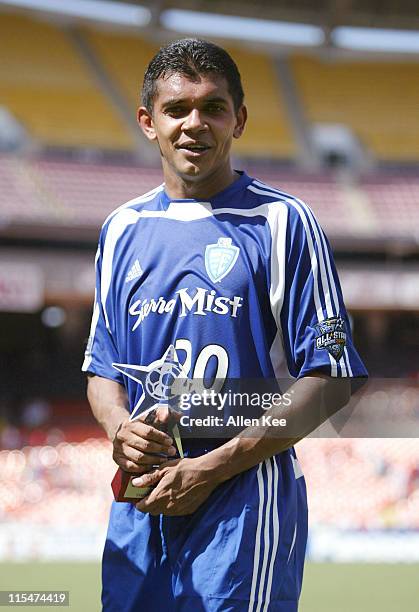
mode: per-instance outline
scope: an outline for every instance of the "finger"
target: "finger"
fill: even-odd
[[[155,471],[145,473],[141,477],[137,477],[134,479],[132,481],[133,486],[142,487],[150,486],[154,486],[160,481],[164,474],[164,472],[160,470],[153,470]]]
[[[139,451],[147,453],[162,453],[173,457],[176,453],[176,448],[172,445],[170,446],[159,444],[156,442],[141,438],[137,436],[131,441],[130,446]]]
[[[147,513],[154,514],[158,513],[157,511],[158,507],[158,503],[156,503],[155,498],[154,491],[151,491],[151,493],[136,503],[136,508],[142,512]]]
[[[131,447],[125,445],[119,451],[114,452],[113,456],[114,460],[118,463],[121,459],[130,461],[139,466],[144,465],[149,466],[154,464],[159,465],[162,463],[167,462],[167,458],[156,455],[148,454]]]
[[[169,422],[169,409],[168,405],[160,405],[156,408],[155,423],[159,424],[163,425]]]
[[[149,468],[149,466],[140,466],[133,462],[132,461],[122,458],[118,461],[116,461],[117,465],[123,470],[130,473],[135,473],[140,475],[146,472]]]
[[[152,453],[163,453],[173,457],[176,453],[176,450],[173,445],[171,438],[168,438],[171,444],[164,443],[164,444],[154,441],[151,439],[147,439],[147,430],[150,429],[151,431],[155,428],[149,428],[148,426],[142,425],[143,428],[138,431],[124,430],[119,431],[116,436],[114,442],[114,448],[121,451],[128,446],[143,452]]]
[[[179,464],[181,461],[185,461],[184,460],[179,458],[177,459],[172,459],[168,460],[164,458],[163,457],[163,461],[159,464],[159,469],[162,469],[168,467],[172,468]]]
[[[169,446],[173,444],[173,441],[171,437],[162,431],[150,425],[148,425],[139,421],[131,423],[130,431],[141,438],[156,442],[163,445]]]

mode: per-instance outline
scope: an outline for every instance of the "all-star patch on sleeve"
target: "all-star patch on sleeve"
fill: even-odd
[[[340,285],[330,246],[324,233],[309,207],[300,200],[292,199],[290,203],[286,242],[285,281],[284,301],[281,313],[281,323],[289,370],[293,376],[301,377],[316,369],[334,377],[367,377],[367,372],[353,344],[350,324],[344,303]]]

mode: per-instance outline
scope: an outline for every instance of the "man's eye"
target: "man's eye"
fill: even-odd
[[[186,112],[184,108],[180,107],[173,107],[166,109],[166,114],[167,114],[174,117],[178,117],[182,116]]]
[[[206,107],[206,108],[208,112],[214,113],[218,113],[223,111],[223,107],[221,105],[217,104],[211,104]]]

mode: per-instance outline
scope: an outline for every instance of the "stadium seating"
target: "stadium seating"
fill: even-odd
[[[364,177],[361,182],[362,189],[366,193],[373,211],[378,221],[378,227],[382,234],[404,236],[408,227],[419,228],[419,177],[412,175],[399,173],[395,174],[382,172]]]
[[[41,160],[29,161],[3,155],[0,159],[0,218],[5,225],[40,225],[91,228],[96,232],[110,212],[122,203],[155,187],[161,182],[161,172],[153,169],[139,168],[132,166],[89,164]]]
[[[91,229],[94,235],[108,214],[121,204],[148,191],[162,182],[161,169],[111,163],[88,163],[61,161],[46,158],[26,159],[4,154],[0,156],[0,218],[4,225],[18,225],[35,226],[39,225],[77,227]],[[401,236],[407,238],[414,236],[419,222],[419,179],[413,175],[373,174],[362,178],[358,187],[363,195],[363,216],[358,215],[358,209],[352,205],[352,188],[340,182],[331,174],[310,175],[294,170],[277,170],[261,167],[249,167],[249,173],[270,185],[302,199],[310,205],[330,237],[369,235],[389,237]]]
[[[305,475],[310,503],[310,522],[312,526],[330,526],[355,529],[381,529],[392,528],[419,529],[419,497],[418,458],[419,446],[417,439],[312,439],[304,440],[297,445],[297,453]],[[27,446],[20,450],[0,451],[0,517],[4,520],[51,524],[58,522],[75,525],[82,522],[106,523],[109,505],[112,498],[110,484],[115,468],[111,458],[111,448],[108,440],[91,438],[79,443],[60,442],[57,446]]]
[[[66,32],[53,24],[39,21],[20,15],[1,14],[0,21],[2,32],[1,50],[6,60],[0,70],[0,95],[3,103],[22,124],[32,138],[44,145],[63,147],[88,147],[116,150],[134,150],[134,139],[112,106],[111,102],[98,88],[94,75]],[[233,53],[241,68],[250,118],[245,135],[235,145],[236,153],[248,156],[268,158],[293,158],[295,147],[281,101],[278,81],[271,61],[266,55],[233,49]],[[86,28],[81,31],[111,81],[125,98],[134,118],[136,112],[143,75],[148,61],[159,47],[137,36],[124,33],[107,32]]]
[[[261,53],[251,52],[236,48],[229,49],[240,69],[249,117],[245,131],[242,137],[234,143],[233,151],[239,154],[250,157],[271,158],[295,158],[296,148],[286,111],[281,95],[280,86],[272,61],[268,56]]]
[[[54,147],[88,147],[109,150],[135,151],[135,138],[115,109],[112,100],[99,89],[97,76],[65,29],[52,23],[19,14],[1,13],[0,18],[2,33],[0,47],[4,61],[0,69],[0,94],[2,102],[24,127],[35,142]],[[417,63],[331,60],[296,55],[289,58],[307,120],[312,123],[341,123],[349,126],[360,141],[379,160],[410,161],[419,159],[419,128],[416,120],[419,85]],[[296,144],[281,92],[281,86],[272,59],[268,54],[233,46],[230,51],[240,67],[249,111],[249,121],[243,137],[234,143],[234,151],[241,156],[268,159],[295,159],[297,155]],[[85,27],[80,30],[109,80],[126,101],[128,110],[135,116],[143,74],[150,57],[156,52],[158,45],[131,33],[106,31]]]
[[[149,61],[158,50],[159,46],[151,43],[144,39],[126,32],[122,33],[101,31],[92,29],[85,29],[83,33],[86,39],[107,71],[111,80],[125,97],[134,117],[139,103],[143,77]]]
[[[419,77],[418,64],[413,62],[409,63],[335,60],[331,59],[323,60],[301,56],[296,56],[290,59],[297,86],[303,101],[308,119],[314,123],[339,123],[348,125],[361,142],[377,159],[406,161],[419,159],[419,127],[417,119],[417,101],[419,94]]]
[[[395,528],[419,529],[419,483],[411,478],[416,469],[416,459],[418,455],[418,441],[414,439],[306,439],[297,445],[297,452],[305,473],[310,501],[311,524],[330,525],[345,528],[372,529]]]
[[[109,484],[115,470],[109,450],[109,441],[89,439],[79,444],[60,443],[56,446],[44,446],[26,447],[21,450],[0,451],[0,475],[2,485],[0,489],[0,517],[22,522],[75,524],[102,523],[106,522],[112,496]]]
[[[31,137],[44,145],[64,147],[91,147],[105,149],[134,149],[134,144],[128,131],[105,97],[97,88],[85,62],[77,52],[64,31],[50,23],[40,22],[22,15],[0,14],[0,25],[2,33],[0,45],[3,61],[0,70],[0,100],[22,124]]]
[[[2,206],[2,215],[9,223],[24,222],[31,224],[66,225],[97,228],[114,208],[134,197],[144,193],[158,185],[162,180],[161,172],[157,169],[111,164],[87,164],[47,160],[26,161],[3,154],[0,158],[0,181],[6,185],[0,192],[0,202]],[[316,177],[303,175],[293,172],[277,172],[255,169],[253,174],[267,183],[291,194],[297,194],[310,204],[328,231],[332,233],[346,233],[351,231],[351,214],[347,209],[338,184],[330,177],[321,175]]]
[[[47,192],[52,199],[59,202],[67,223],[72,225],[89,227],[101,225],[108,214],[119,205],[133,198],[146,192],[160,184],[162,180],[160,170],[137,168],[130,166],[79,164],[64,164],[51,161],[41,161],[34,164],[35,169]]]
[[[23,126],[35,142],[52,147],[72,147],[135,151],[135,137],[114,108],[114,102],[99,88],[97,75],[64,27],[20,14],[0,13],[1,34],[0,49],[5,60],[0,68],[0,96],[2,102]],[[416,62],[335,60],[296,55],[290,57],[290,63],[308,123],[341,123],[350,127],[363,145],[379,160],[410,161],[419,159],[419,127],[416,119],[419,90],[418,66]],[[240,67],[249,111],[249,121],[243,137],[234,143],[234,151],[240,156],[267,159],[296,159],[297,152],[290,119],[286,111],[279,81],[272,58],[267,54],[237,46],[229,49]],[[150,58],[159,46],[153,42],[128,32],[113,32],[84,27],[80,31],[104,71],[105,76],[127,102],[128,111],[135,115],[143,73]]]

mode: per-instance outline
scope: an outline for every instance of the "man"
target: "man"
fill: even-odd
[[[108,611],[272,611],[295,612],[301,588],[307,532],[307,506],[304,480],[292,445],[347,402],[350,393],[348,378],[367,375],[354,347],[336,273],[326,238],[309,208],[302,202],[230,168],[231,142],[242,135],[247,115],[239,73],[231,57],[221,48],[202,40],[184,39],[163,47],[150,63],[145,76],[138,121],[146,137],[160,148],[165,184],[119,208],[105,220],[96,259],[97,285],[91,332],[83,369],[90,374],[87,394],[94,414],[113,442],[115,462],[122,468],[139,475],[132,484],[156,487],[137,504],[113,503],[103,562],[103,606]],[[278,426],[265,422],[248,428],[230,440],[184,438],[185,459],[178,459],[172,437],[141,420],[128,421],[128,410],[142,411],[153,394],[149,373],[158,371],[171,353],[185,377],[241,380],[294,377],[290,406],[272,404],[264,415],[284,418],[290,427],[288,437],[278,435]],[[235,411],[230,404],[223,409],[227,415]]]

